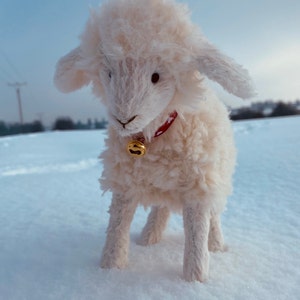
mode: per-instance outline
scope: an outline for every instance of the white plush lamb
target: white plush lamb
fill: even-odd
[[[242,98],[251,97],[253,93],[247,71],[219,51],[204,37],[199,28],[192,24],[186,7],[171,0],[110,0],[93,10],[80,40],[80,45],[58,61],[55,77],[56,86],[63,92],[70,92],[92,83],[94,93],[101,98],[108,110],[110,125],[108,130],[107,149],[102,155],[104,170],[101,180],[102,188],[113,193],[107,237],[101,260],[101,268],[123,268],[127,265],[129,241],[129,230],[137,205],[153,206],[139,241],[142,246],[159,242],[171,211],[183,212],[185,243],[183,269],[184,279],[188,281],[203,281],[208,278],[209,264],[209,251],[225,251],[219,216],[224,208],[227,196],[231,193],[231,179],[235,163],[235,150],[231,125],[226,108],[205,85],[204,76],[219,83],[229,92]]]

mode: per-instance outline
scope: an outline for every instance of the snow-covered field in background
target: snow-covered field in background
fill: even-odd
[[[0,300],[17,299],[39,300],[54,299],[126,299],[130,300],[163,299],[223,299],[263,299],[299,299],[300,291],[300,117],[291,117],[234,123],[236,142],[238,150],[238,164],[235,176],[235,188],[222,219],[225,238],[229,248],[229,252],[212,254],[210,264],[210,280],[206,283],[188,283],[182,280],[183,232],[181,216],[173,215],[161,244],[148,247],[137,246],[135,242],[146,220],[148,211],[141,208],[137,211],[131,229],[131,237],[129,265],[125,270],[103,270],[99,268],[99,259],[105,239],[105,231],[108,221],[108,209],[111,197],[109,193],[102,195],[97,181],[103,168],[96,158],[104,147],[105,131],[56,132],[0,138]]]

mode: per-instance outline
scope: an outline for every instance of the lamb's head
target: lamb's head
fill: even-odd
[[[177,4],[172,0],[110,0],[97,9],[91,11],[90,17],[82,36],[80,45],[58,61],[55,79],[56,86],[63,92],[70,92],[92,82],[94,93],[102,99],[103,103],[107,106],[111,122],[122,136],[138,133],[167,109],[175,109],[181,111],[185,109],[191,109],[195,101],[200,101],[201,97],[200,83],[204,75],[220,84],[229,92],[245,99],[253,94],[248,73],[231,59],[221,53],[207,41],[198,28],[191,23],[186,6]],[[190,97],[181,97],[184,92],[189,93]]]
[[[136,59],[128,57],[126,59],[120,60],[111,60],[107,58],[105,63],[102,67],[99,75],[101,86],[94,82],[94,89],[97,94],[99,86],[103,91],[106,106],[107,106],[111,123],[116,127],[121,135],[130,135],[141,131],[166,108],[174,97],[175,91],[175,80],[161,62],[159,58],[153,57],[146,59],[142,58]]]

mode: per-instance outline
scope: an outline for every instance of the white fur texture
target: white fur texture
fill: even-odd
[[[101,180],[102,189],[113,191],[113,199],[110,211],[110,221],[101,261],[102,268],[124,267],[127,262],[130,224],[137,204],[153,207],[139,242],[142,246],[159,242],[168,219],[170,210],[183,213],[185,235],[184,278],[189,281],[204,281],[208,278],[209,260],[209,251],[224,251],[225,247],[220,225],[220,215],[224,208],[227,196],[231,193],[231,179],[235,163],[235,150],[231,126],[226,108],[206,86],[203,80],[205,76],[221,84],[227,91],[243,98],[249,97],[253,95],[250,79],[246,70],[211,45],[196,26],[191,23],[186,7],[171,0],[110,0],[92,11],[78,47],[58,61],[55,82],[60,91],[67,92],[75,90],[91,82],[95,94],[100,97],[108,109],[110,124],[106,150],[102,155],[104,170]],[[148,154],[141,158],[132,158],[126,151],[126,144],[137,136],[144,136]],[[169,114],[174,111],[178,111],[178,117],[167,131],[159,137],[153,138],[156,131],[168,118]],[[153,83],[151,79],[154,73],[159,73],[159,81]]]

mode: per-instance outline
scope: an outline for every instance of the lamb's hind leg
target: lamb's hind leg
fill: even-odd
[[[183,267],[183,271],[184,279],[188,281],[200,281],[202,282],[208,279],[209,267],[208,235],[209,233],[210,211],[202,205],[198,203],[185,203],[183,207],[183,214],[185,237],[184,262]]]
[[[157,243],[161,240],[163,232],[167,224],[167,222],[169,218],[170,212],[168,208],[167,207],[163,207],[153,206],[147,220],[147,222],[145,226],[142,231],[140,239],[138,240],[138,244],[145,246]]]
[[[126,266],[128,258],[129,239],[129,235],[130,225],[132,221],[137,205],[136,203],[124,200],[120,195],[114,195],[111,206],[109,211],[110,217],[109,225],[107,229],[107,233],[106,242],[102,253],[101,264],[101,268],[122,268]]]
[[[220,251],[222,252],[227,250],[227,246],[224,244],[224,240],[221,228],[220,215],[212,215],[211,219],[210,220],[210,228],[209,232],[208,245],[209,251],[215,252]]]

